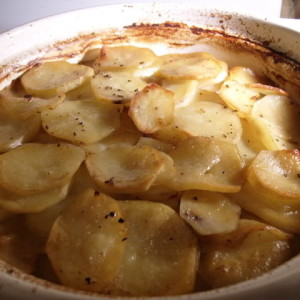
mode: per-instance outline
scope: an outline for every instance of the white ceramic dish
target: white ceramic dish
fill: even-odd
[[[104,6],[66,13],[34,22],[5,33],[0,36],[1,51],[0,56],[0,89],[5,86],[33,65],[49,59],[68,59],[78,61],[87,50],[100,47],[102,43],[111,44],[121,43],[149,44],[158,54],[165,52],[170,45],[171,51],[187,51],[202,50],[209,51],[219,58],[233,64],[237,62],[252,67],[268,76],[279,85],[289,91],[299,102],[300,88],[300,55],[300,34],[288,29],[245,16],[212,10],[204,10],[199,7],[174,4],[139,4]],[[163,297],[158,299],[194,300],[217,299],[297,299],[300,291],[300,257],[298,256],[274,270],[258,278],[225,288],[201,293],[172,297]],[[75,291],[51,284],[20,272],[14,268],[0,261],[0,299],[97,299],[110,299],[109,297],[99,296]],[[273,52],[263,45],[285,54],[283,56]]]

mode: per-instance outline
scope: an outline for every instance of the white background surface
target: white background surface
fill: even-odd
[[[0,0],[0,33],[29,22],[55,14],[81,8],[91,7],[106,4],[111,4],[137,2],[179,2],[190,2],[212,8],[220,8],[224,10],[235,11],[245,13],[265,19],[270,19],[279,18],[281,9],[281,0],[201,0],[175,0],[171,1],[145,0],[98,0]]]
[[[224,10],[240,12],[277,23],[291,28],[300,32],[300,20],[284,19],[280,19],[281,4],[282,0],[170,0],[165,0],[161,1],[155,0],[0,0],[0,33],[32,21],[59,13],[77,9],[109,4],[141,2],[188,2],[195,3],[204,7],[215,8],[220,8]]]

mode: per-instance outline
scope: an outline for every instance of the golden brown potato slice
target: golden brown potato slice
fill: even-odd
[[[118,273],[120,264],[123,258],[124,248],[126,243],[127,231],[124,222],[124,218],[121,212],[117,201],[101,193],[96,192],[93,190],[88,190],[83,194],[79,195],[62,213],[60,217],[56,220],[51,230],[47,244],[46,250],[57,276],[62,284],[79,289],[101,293],[107,293],[111,292],[113,283]]]
[[[193,137],[179,143],[176,148],[169,153],[169,154],[174,161],[176,172],[173,182],[170,183],[170,187],[178,191],[193,189],[200,189],[213,191],[234,193],[239,191],[243,180],[242,173],[244,165],[234,144],[214,139],[199,137]]]
[[[117,46],[113,47],[103,46],[100,52],[100,56],[94,62],[93,66],[96,72],[101,70],[110,71],[126,69],[140,69],[149,67],[153,63],[156,58],[155,53],[151,49],[147,48],[137,47],[129,45],[127,46]]]
[[[21,77],[21,81],[26,91],[31,94],[43,97],[52,97],[62,92],[66,92],[75,88],[79,86],[88,80],[93,76],[94,72],[92,68],[82,65],[76,64],[72,64],[65,61],[55,61],[53,62],[47,62],[42,64],[37,67],[31,69]]]
[[[131,73],[127,71],[120,71],[118,72],[101,72],[99,73],[91,79],[91,83],[92,89],[97,99],[115,102],[120,103],[125,103],[130,101],[130,100],[137,92],[142,90],[147,84],[145,81],[135,76]]]
[[[240,140],[242,133],[242,126],[239,118],[236,113],[220,104],[203,101],[195,101],[187,106],[178,108],[175,110],[174,123],[177,127],[183,131],[187,132],[189,136],[198,136],[218,139],[224,141],[236,143]]]
[[[194,234],[176,212],[167,206],[157,202],[141,201],[120,201],[120,206],[124,221],[128,229],[125,251],[120,266],[116,282],[116,287],[126,295],[135,296],[151,296],[174,295],[188,293],[193,291],[198,263],[199,252],[197,239]]]
[[[77,144],[89,144],[94,143],[102,139],[112,133],[115,129],[119,127],[120,121],[120,114],[123,108],[121,105],[84,99],[86,100],[71,101],[65,102],[53,109],[43,111],[41,115],[42,123],[44,130],[51,135],[64,139]]]
[[[190,191],[185,191],[182,196],[180,204],[180,215],[198,234],[203,235],[219,234],[231,232],[237,228],[240,216],[241,209],[238,205],[234,203],[226,196],[220,193],[196,190],[192,190]]]
[[[164,158],[160,151],[148,146],[133,146],[119,145],[121,146],[110,147],[87,154],[86,165],[91,176],[102,190],[112,193],[135,193],[148,190],[157,176],[163,168],[164,162]]]
[[[4,188],[0,187],[0,206],[6,210],[12,213],[38,213],[56,204],[65,199],[68,193],[69,188],[70,184],[65,185],[65,186],[52,189],[52,190],[32,195],[25,196],[21,196],[17,194],[5,190]]]
[[[166,79],[164,80],[163,80],[161,85],[168,90],[172,91],[174,94],[175,106],[178,107],[184,106],[190,104],[193,100],[198,89],[198,81],[196,80],[170,80]]]
[[[0,153],[8,151],[21,145],[32,140],[36,136],[40,129],[41,125],[41,121],[40,116],[36,114],[30,115],[26,118],[20,118],[16,115],[12,115],[8,113],[0,107]]]
[[[128,114],[132,119],[139,130],[144,133],[152,133],[168,125],[172,122],[173,118],[175,104],[174,99],[174,93],[166,89],[155,83],[151,83],[141,91],[135,94],[131,101],[129,110]]]
[[[35,113],[39,113],[46,109],[53,109],[63,101],[66,95],[62,93],[51,98],[47,99],[36,97],[29,95],[24,95],[24,97],[19,97],[15,95],[8,88],[0,91],[0,103],[5,111],[14,116],[18,118],[25,119],[32,117]]]
[[[200,266],[201,264],[200,272],[201,276],[210,288],[217,288],[235,284],[239,282],[254,278],[267,272],[288,260],[295,254],[293,235],[286,233],[275,228],[259,222],[251,220],[241,220],[237,229],[231,233],[212,236],[202,241],[201,246],[202,252]]]
[[[195,52],[197,53],[175,54],[168,54],[160,57],[160,67],[156,74],[158,76],[168,79],[178,79],[199,80],[204,82],[208,85],[211,83],[205,81],[214,79],[218,77],[218,75],[224,71],[224,67],[226,66],[226,73],[220,81],[224,80],[227,75],[227,65],[221,61],[218,60],[209,54],[204,52]]]
[[[6,189],[14,193],[21,195],[31,195],[36,194],[53,189],[61,187],[71,181],[72,177],[79,167],[85,158],[85,152],[80,148],[73,145],[64,143],[54,144],[48,144],[28,143],[1,155],[0,158],[0,184]]]
[[[300,233],[300,221],[299,217],[300,211],[300,186],[299,182],[300,166],[300,155],[298,150],[282,150],[280,151],[261,151],[248,168],[247,177],[247,181],[243,186],[240,192],[232,196],[243,208],[253,213],[273,225],[288,231]]]
[[[300,144],[300,117],[299,119],[300,111],[300,105],[291,102],[289,97],[277,95],[270,95],[266,96],[255,104],[252,111],[251,118],[252,125],[255,126],[263,143],[268,150],[277,150],[298,148]]]

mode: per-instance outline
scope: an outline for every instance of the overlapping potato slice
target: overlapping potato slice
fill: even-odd
[[[83,164],[74,175],[72,179],[68,193],[68,197],[56,204],[51,206],[44,210],[38,213],[29,213],[24,216],[25,220],[27,226],[31,231],[39,236],[47,238],[50,232],[52,225],[62,212],[78,195],[82,193],[87,189],[92,189],[96,190],[97,186],[91,178],[84,164]]]
[[[68,193],[69,188],[69,184],[65,185],[65,186],[52,189],[52,190],[32,195],[25,196],[21,196],[5,190],[4,188],[0,187],[0,206],[6,210],[12,213],[24,213],[22,214],[31,213],[38,213],[56,204],[65,199]]]
[[[120,121],[120,114],[123,108],[121,105],[85,99],[86,100],[71,101],[65,102],[53,109],[43,111],[41,115],[42,123],[44,130],[51,135],[67,140],[76,144],[89,144],[94,143],[102,139],[112,133],[115,129],[119,127]]]
[[[167,90],[159,85],[155,83],[151,83],[141,91],[135,94],[131,101],[129,110],[128,114],[132,119],[139,130],[144,133],[152,133],[168,125],[172,122],[174,113],[174,109],[175,105],[174,96],[173,92]]]
[[[28,142],[34,138],[40,129],[41,125],[41,120],[39,115],[36,114],[27,116],[26,118],[20,118],[16,115],[12,115],[8,113],[0,106],[0,153],[8,151],[27,142]]]
[[[23,272],[31,274],[34,269],[39,256],[43,251],[43,245],[39,239],[29,233],[25,226],[22,218],[14,217],[0,223],[0,259],[6,262],[10,265],[16,267]]]
[[[100,188],[104,191],[114,193],[134,193],[148,190],[155,179],[162,169],[164,164],[164,158],[160,151],[148,146],[136,146],[122,145],[120,146],[110,147],[103,149],[99,148],[98,150],[87,154],[86,165],[90,174]]]
[[[188,293],[193,291],[198,263],[199,252],[198,247],[198,243],[194,234],[190,229],[174,210],[160,203],[145,201],[120,201],[119,205],[124,219],[124,224],[128,227],[128,232],[124,254],[122,258],[116,283],[117,288],[126,295],[135,296],[150,296],[173,295]]]
[[[166,79],[162,81],[161,85],[165,88],[173,92],[174,93],[175,107],[179,107],[184,106],[190,104],[193,100],[198,89],[198,81],[196,80],[170,80]]]
[[[78,87],[69,91],[65,94],[65,101],[71,100],[69,101],[88,99],[94,99],[95,97],[92,89],[90,80],[87,81]]]
[[[279,151],[261,151],[248,168],[247,177],[247,181],[243,186],[241,191],[232,197],[245,209],[253,213],[273,225],[288,231],[300,233],[300,183],[299,179],[300,169],[300,155],[298,150],[283,150]]]
[[[78,64],[72,64],[65,61],[54,61],[44,63],[36,67],[31,69],[21,77],[21,81],[24,88],[29,94],[31,94],[43,97],[52,97],[63,92],[66,92],[75,88],[79,86],[91,78],[94,74],[94,70],[90,67]]]
[[[96,72],[103,71],[131,69],[141,69],[149,67],[153,63],[156,58],[155,53],[151,49],[147,48],[137,47],[128,45],[126,46],[118,46],[112,47],[104,46],[101,48],[100,55],[94,62],[93,67]]]
[[[233,81],[235,81],[241,83],[251,83],[249,84],[258,83],[264,83],[265,81],[260,77],[256,74],[254,73],[252,69],[240,66],[235,66],[231,68],[230,67],[229,73],[228,80]]]
[[[51,98],[47,99],[36,97],[29,95],[24,95],[24,97],[19,97],[15,95],[11,92],[9,88],[0,91],[0,103],[4,110],[10,114],[22,119],[26,119],[30,117],[35,113],[39,113],[46,109],[52,109],[61,103],[65,99],[65,94],[61,93]]]
[[[245,86],[245,84],[235,81],[225,81],[222,86],[219,94],[226,104],[234,110],[237,110],[238,115],[243,118],[247,117],[251,112],[254,104],[257,100],[261,99],[263,95],[262,95],[257,91],[250,87]]]
[[[139,146],[149,146],[153,147],[158,150],[164,152],[170,152],[168,151],[172,150],[173,146],[172,144],[155,139],[154,138],[141,136],[138,141],[136,145]]]
[[[181,142],[169,154],[174,161],[176,172],[173,182],[170,183],[170,187],[178,191],[193,189],[200,189],[213,191],[234,193],[239,191],[243,180],[242,173],[244,163],[241,159],[235,145],[231,143],[225,142],[220,140],[201,137],[192,137]]]
[[[96,75],[91,79],[91,83],[92,89],[97,99],[110,101],[120,103],[125,103],[129,101],[137,92],[142,90],[148,83],[138,77],[134,76],[130,73],[125,71],[120,71],[118,72],[101,72]]]
[[[52,144],[47,144],[29,143],[5,153],[0,156],[0,184],[6,189],[14,193],[21,195],[31,195],[40,193],[61,187],[69,182],[85,158],[85,152],[80,148],[73,145],[64,143]]]
[[[46,250],[55,271],[62,284],[78,289],[104,293],[110,293],[112,290],[112,286],[119,271],[119,266],[122,260],[127,237],[128,237],[126,228],[124,224],[124,219],[119,207],[117,201],[101,193],[96,192],[93,190],[88,190],[80,195],[63,211],[61,215],[55,222],[51,230],[47,244]]]
[[[261,140],[268,150],[277,150],[298,148],[300,144],[300,117],[299,119],[300,111],[300,106],[292,102],[290,98],[285,96],[268,95],[266,96],[255,104],[252,111],[251,118],[252,125],[258,130]]]
[[[223,62],[218,60],[209,54],[204,52],[195,52],[197,53],[175,54],[168,54],[160,57],[160,67],[155,75],[168,79],[178,79],[199,80],[205,83],[205,85],[209,85],[209,84],[219,82],[225,79],[227,75],[227,65]],[[225,68],[226,72],[220,76],[221,72],[222,74]],[[212,81],[218,78],[220,80]]]
[[[220,193],[195,190],[185,191],[182,196],[180,204],[180,215],[198,234],[203,235],[219,234],[231,232],[237,228],[241,212],[241,208],[230,200],[231,199]]]
[[[178,108],[175,110],[174,123],[180,129],[187,132],[191,136],[199,136],[219,139],[220,140],[236,143],[239,141],[242,134],[242,128],[240,119],[235,112],[220,104],[203,101],[195,101],[187,106]]]
[[[289,259],[295,254],[294,239],[293,235],[286,233],[275,228],[259,222],[251,220],[240,220],[238,228],[233,232],[226,234],[212,236],[204,240],[201,244],[202,249],[200,274],[203,279],[210,288],[217,288],[230,285],[256,277],[271,270]]]

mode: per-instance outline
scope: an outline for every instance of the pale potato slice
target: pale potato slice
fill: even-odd
[[[52,97],[62,92],[64,93],[75,88],[79,86],[90,79],[94,74],[94,70],[87,66],[76,64],[72,64],[65,61],[54,61],[44,63],[36,67],[31,69],[21,77],[21,81],[24,88],[29,94],[31,94],[43,97]]]
[[[251,124],[251,122],[247,119],[240,119],[243,128],[243,132],[241,138],[237,144],[238,149],[241,156],[248,165],[256,156],[261,150],[265,150],[266,148],[262,143],[257,137],[257,133],[258,134]]]
[[[181,129],[176,125],[173,122],[172,124],[163,128],[151,134],[152,137],[160,141],[161,141],[172,144],[172,145],[176,145],[180,142],[186,139],[191,136],[187,133],[187,132]]]
[[[23,144],[32,140],[36,136],[40,129],[41,125],[41,120],[39,115],[35,114],[29,116],[25,118],[20,118],[16,115],[12,115],[8,113],[0,107],[0,153],[8,151],[17,147]]]
[[[66,95],[62,93],[51,98],[47,99],[36,97],[29,95],[24,95],[24,97],[19,97],[13,94],[8,87],[0,92],[0,103],[5,111],[14,116],[18,118],[25,119],[32,117],[34,113],[39,113],[46,109],[53,109],[63,101]]]
[[[236,143],[240,140],[242,133],[242,126],[239,118],[236,113],[226,107],[216,103],[203,101],[194,101],[188,106],[177,108],[174,115],[174,124],[180,129],[187,132],[191,136],[197,136],[213,138],[234,143]]]
[[[6,189],[14,193],[21,195],[31,195],[36,194],[53,189],[61,187],[69,182],[85,158],[85,152],[80,148],[73,145],[64,143],[54,144],[48,144],[28,143],[1,155],[0,158],[0,184]]]
[[[111,292],[113,283],[118,273],[120,264],[123,258],[124,248],[126,243],[127,231],[123,221],[124,220],[117,201],[101,193],[92,190],[88,190],[83,194],[79,195],[62,213],[60,217],[55,221],[50,233],[46,248],[46,252],[58,277],[62,284],[78,289],[103,293],[107,293]]]
[[[252,125],[257,129],[262,142],[268,150],[277,150],[298,148],[300,144],[300,117],[299,119],[300,111],[300,105],[291,102],[289,97],[277,95],[270,95],[266,96],[255,104],[252,111],[251,118]]]
[[[122,145],[120,146],[110,147],[96,152],[87,154],[86,165],[91,176],[102,190],[113,193],[134,193],[148,190],[157,176],[163,168],[164,162],[164,158],[161,153],[152,147],[144,146],[130,146]]]
[[[202,101],[211,102],[223,105],[223,106],[227,106],[227,105],[220,96],[219,93],[205,90],[203,89],[198,89],[198,90],[195,96],[194,101]]]
[[[219,94],[220,96],[228,106],[237,111],[238,115],[242,118],[244,118],[250,115],[254,105],[256,101],[262,98],[264,96],[260,92],[250,87],[248,87],[244,84],[236,81],[228,81],[230,80],[224,82],[220,90]]]
[[[199,272],[202,278],[210,288],[217,288],[227,286],[259,276],[267,272],[288,260],[295,254],[294,239],[293,235],[286,233],[275,228],[259,222],[251,220],[241,220],[237,229],[231,233],[212,236],[204,240],[201,244],[202,253]]]
[[[92,89],[97,99],[115,102],[120,103],[125,103],[130,101],[133,96],[147,86],[147,82],[139,78],[128,72],[124,71],[120,71],[118,72],[101,72],[96,75],[91,79],[91,83]]]
[[[56,137],[64,139],[77,144],[89,144],[97,142],[110,134],[119,127],[120,121],[120,114],[123,108],[121,105],[85,99],[86,100],[71,101],[65,102],[53,109],[49,110],[44,110],[41,115],[42,123],[43,127],[47,133]]]
[[[180,215],[199,235],[205,235],[229,233],[237,228],[241,211],[241,207],[234,203],[226,196],[220,193],[196,190],[192,190],[190,191],[185,191],[182,196],[180,204]]]
[[[175,54],[168,54],[160,57],[160,67],[156,74],[158,76],[168,79],[175,79],[202,80],[200,81],[210,80],[216,78],[223,70],[223,65],[224,63],[218,60],[209,54],[204,52],[195,52],[197,53]],[[204,83],[209,84],[208,81]],[[226,73],[225,77],[228,75]]]
[[[193,137],[179,143],[176,148],[169,153],[169,154],[174,161],[176,172],[174,179],[170,184],[170,187],[178,191],[193,189],[200,189],[221,192],[233,193],[239,191],[243,180],[242,173],[244,164],[239,155],[236,145],[226,142],[220,140],[201,137]]]
[[[179,107],[184,106],[190,104],[193,100],[198,90],[198,81],[196,80],[172,80],[164,79],[161,84],[162,86],[168,90],[172,91],[174,93],[175,107]]]
[[[268,85],[266,85],[259,83],[245,83],[245,87],[253,89],[255,91],[264,95],[275,95],[288,96],[288,93],[281,89],[280,88]]]
[[[65,101],[70,101],[88,99],[94,99],[95,97],[95,96],[92,89],[90,80],[87,81],[78,87],[67,92],[66,94]]]
[[[240,66],[235,66],[231,68],[230,67],[228,80],[233,81],[235,81],[241,83],[248,83],[252,84],[255,83],[259,83],[263,82],[262,78],[255,74],[252,69]]]
[[[30,213],[38,213],[56,204],[65,199],[68,193],[69,188],[70,184],[65,185],[65,186],[52,189],[52,190],[32,195],[25,196],[21,196],[5,190],[4,188],[0,187],[0,206],[9,212],[18,214],[19,213],[25,214]]]
[[[137,47],[129,45],[124,46],[117,46],[113,47],[103,46],[100,52],[100,56],[94,61],[93,67],[97,73],[102,70],[106,71],[110,71],[128,69],[140,69],[149,67],[153,63],[156,58],[155,53],[151,49],[147,48]]]
[[[27,229],[24,223],[22,218],[14,217],[0,223],[0,257],[1,261],[6,261],[9,265],[14,266],[23,272],[31,274],[34,270],[37,261],[39,257],[43,251],[43,244],[40,240],[30,234]]]
[[[173,92],[166,89],[155,83],[151,83],[141,91],[135,94],[131,101],[129,110],[128,114],[132,119],[139,130],[144,133],[152,133],[172,123],[173,117],[175,104]]]
[[[164,152],[168,152],[173,149],[174,146],[172,144],[155,139],[154,138],[141,136],[138,141],[136,145],[139,146],[150,146],[160,151]]]
[[[300,155],[298,150],[282,150],[280,151],[261,151],[253,161],[247,171],[247,181],[243,186],[240,192],[231,196],[245,209],[253,213],[273,225],[288,231],[300,233],[300,186],[299,182],[300,166]]]
[[[188,293],[193,291],[198,264],[199,253],[197,240],[194,234],[176,212],[167,206],[157,202],[141,201],[120,201],[119,203],[121,210],[128,232],[124,254],[120,264],[119,272],[116,281],[116,287],[126,295],[135,296],[151,296],[174,295]]]

